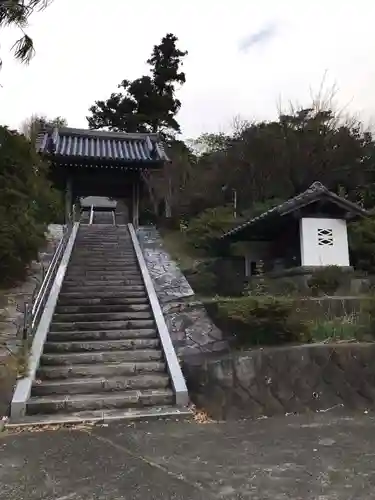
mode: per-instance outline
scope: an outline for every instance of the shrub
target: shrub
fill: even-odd
[[[262,295],[264,296],[250,296],[233,299],[218,299],[216,305],[219,326],[232,333],[238,346],[255,345],[276,345],[288,342],[298,342],[307,339],[306,334],[306,326],[303,322],[294,320],[290,317],[293,308],[293,304],[292,300],[279,298],[272,296]]]
[[[233,226],[235,222],[240,222],[233,219],[233,208],[231,207],[222,206],[205,210],[199,215],[193,219],[191,219],[186,230],[186,234],[189,244],[196,248],[208,251],[213,250],[214,240]]]
[[[32,144],[16,132],[9,131],[6,127],[0,127],[0,282],[4,284],[22,278],[25,274],[28,264],[37,257],[38,251],[45,241],[45,233],[48,223],[54,221],[60,210],[61,197],[51,186],[47,178],[48,172],[47,166],[40,160]]]
[[[212,266],[210,261],[205,261],[199,263],[191,269],[185,270],[185,275],[191,286],[196,293],[203,295],[213,295],[216,293],[217,285],[217,277],[212,270]]]
[[[193,289],[198,293],[205,295],[242,296],[244,291],[244,287],[245,281],[243,259],[238,259],[234,257],[230,258],[211,258],[195,264],[192,268],[184,270],[185,275]]]
[[[298,285],[294,279],[286,277],[282,277],[284,278],[280,278],[273,280],[273,284],[275,291],[278,295],[291,296],[297,295],[300,291]]]
[[[368,272],[375,272],[375,216],[364,218],[348,225],[348,235],[352,261],[356,269]]]
[[[250,278],[246,287],[245,288],[245,292],[249,295],[259,295],[270,294],[278,296],[290,297],[298,295],[300,291],[297,283],[291,278],[281,278],[269,279],[263,275],[259,275]]]
[[[372,337],[373,338],[375,338],[375,295],[372,295],[363,300],[362,304],[361,313],[366,319],[368,332]]]
[[[321,292],[327,295],[334,294],[339,287],[343,282],[343,273],[342,269],[338,266],[327,266],[315,271],[311,277],[308,281],[308,285],[314,294],[318,295],[320,291]]]

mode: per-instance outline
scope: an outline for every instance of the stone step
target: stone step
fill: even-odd
[[[53,317],[53,321],[60,323],[64,322],[71,323],[82,322],[86,322],[119,321],[137,319],[146,320],[154,318],[150,309],[149,311],[127,312],[101,312],[79,313],[55,313]]]
[[[98,241],[96,242],[90,242],[76,241],[76,244],[73,249],[73,254],[83,254],[98,253],[113,252],[117,251],[125,253],[130,255],[134,253],[134,247],[130,241],[121,240],[110,242]],[[104,235],[103,240],[107,239]]]
[[[131,408],[104,410],[82,411],[72,413],[60,412],[56,414],[45,414],[27,415],[7,424],[7,429],[26,427],[44,427],[50,425],[71,425],[82,424],[82,422],[96,424],[107,424],[115,422],[149,421],[153,419],[168,418],[172,418],[177,421],[182,420],[190,421],[193,416],[192,410],[186,407],[181,407],[174,405],[158,405],[154,406],[141,408]]]
[[[87,227],[81,228],[78,232],[78,236],[83,237],[87,237],[99,235],[105,234],[103,235],[119,236],[123,237],[124,236],[129,236],[129,232],[126,227],[118,227],[111,225],[105,226],[107,227],[91,225]]]
[[[111,259],[108,257],[103,257],[100,259],[83,258],[77,259],[73,257],[69,262],[70,266],[91,267],[100,266],[109,267],[113,266],[117,268],[122,267],[136,267],[138,270],[138,261],[135,259],[117,259],[112,257]]]
[[[84,331],[69,331],[49,332],[47,340],[49,342],[91,341],[105,341],[126,339],[126,340],[135,338],[139,339],[158,338],[158,334],[156,328],[145,328],[137,330],[106,330]]]
[[[27,412],[29,415],[41,413],[48,414],[63,412],[71,412],[95,410],[103,410],[119,408],[138,407],[145,407],[159,405],[173,404],[175,399],[172,389],[165,388],[163,389],[133,390],[110,393],[77,394],[67,395],[58,395],[30,398],[27,404]]]
[[[119,242],[111,244],[96,243],[98,244],[90,243],[77,243],[72,252],[73,255],[87,255],[98,254],[98,255],[106,253],[115,253],[117,252],[122,253],[128,256],[134,256],[134,250],[133,246],[125,242]]]
[[[93,242],[99,244],[111,244],[116,243],[119,241],[123,242],[123,241],[127,242],[131,247],[132,241],[130,235],[126,233],[115,233],[107,231],[108,232],[94,232],[90,234],[82,234],[78,233],[76,241],[81,242]]]
[[[75,272],[79,272],[100,271],[103,275],[107,272],[114,272],[118,271],[120,272],[135,271],[139,269],[137,266],[129,264],[124,265],[122,264],[118,265],[116,264],[108,265],[106,262],[101,265],[97,264],[91,264],[89,263],[84,265],[74,264],[70,264],[68,268],[69,273]]]
[[[84,258],[92,259],[96,259],[98,260],[104,257],[108,258],[112,258],[113,260],[120,259],[128,259],[132,260],[136,259],[134,251],[130,252],[126,252],[119,248],[118,249],[106,250],[98,252],[92,250],[85,252],[73,252],[71,258],[77,258],[86,259]]]
[[[102,247],[103,246],[85,246],[81,245],[73,248],[72,255],[83,256],[100,256],[104,254],[115,255],[119,254],[128,257],[134,257],[135,253],[134,249],[125,244],[118,244],[118,245]]]
[[[84,234],[78,234],[76,240],[76,241],[81,242],[92,242],[100,244],[100,243],[107,244],[115,243],[119,241],[126,241],[130,245],[132,245],[132,241],[130,235],[126,233],[114,233],[110,231],[102,232],[97,231],[92,233]]]
[[[126,390],[147,389],[167,388],[170,384],[169,375],[161,373],[146,373],[142,375],[129,376],[82,378],[75,378],[52,380],[38,381],[38,383],[34,383],[32,390],[32,396],[43,396],[55,394],[81,394],[109,392],[113,392]]]
[[[58,299],[57,307],[56,312],[59,312],[59,308],[62,307],[98,306],[105,305],[115,306],[116,305],[122,306],[126,306],[130,308],[129,310],[139,310],[133,307],[140,306],[149,306],[149,302],[146,296],[140,297],[94,297],[96,298],[88,297],[79,298],[75,297],[70,297],[68,293],[68,296],[64,295],[65,296],[60,295]]]
[[[131,278],[115,279],[114,277],[110,277],[104,278],[100,280],[94,279],[83,279],[79,277],[69,277],[64,280],[64,285],[69,287],[74,286],[96,287],[107,286],[131,286],[135,285],[140,286],[145,286],[141,277],[135,278]]]
[[[74,263],[81,264],[82,262],[86,262],[91,264],[102,263],[104,258],[106,262],[110,263],[115,263],[126,264],[124,263],[132,264],[136,264],[137,260],[135,256],[131,256],[111,254],[104,254],[101,256],[95,256],[91,254],[86,256],[78,255],[71,256],[70,263]]]
[[[100,235],[94,238],[76,238],[76,244],[75,249],[89,248],[93,247],[100,248],[109,248],[114,247],[117,245],[125,246],[128,248],[133,248],[132,240],[128,237],[118,237],[113,238],[108,235]]]
[[[77,242],[82,243],[107,244],[107,245],[114,244],[118,242],[126,242],[130,246],[132,246],[132,240],[129,234],[122,233],[120,234],[108,232],[97,232],[90,234],[78,234],[76,240]]]
[[[106,351],[116,351],[146,349],[160,349],[160,342],[158,338],[150,339],[133,339],[126,338],[118,340],[99,340],[89,341],[79,340],[64,342],[59,342],[48,340],[44,347],[44,354],[57,353],[74,353],[83,352]]]
[[[114,226],[113,224],[103,225],[97,225],[93,224],[85,227],[81,227],[78,233],[81,236],[88,236],[98,234],[106,234],[125,235],[129,234],[129,230],[128,230],[127,226]]]
[[[104,256],[102,259],[96,261],[89,259],[84,259],[80,260],[72,259],[69,263],[69,268],[73,267],[78,267],[82,269],[89,270],[96,270],[97,267],[100,270],[106,269],[115,271],[128,270],[135,270],[139,271],[139,266],[136,260],[132,261],[128,260],[127,261],[115,260],[112,261]]]
[[[166,364],[161,361],[152,361],[150,362],[140,361],[138,362],[129,362],[105,364],[88,364],[78,365],[76,364],[72,366],[68,365],[48,366],[49,365],[40,366],[37,372],[37,380],[51,380],[77,378],[108,377],[125,376],[149,373],[165,373],[166,369]]]
[[[43,354],[41,357],[41,364],[52,366],[61,365],[90,364],[130,362],[135,363],[141,361],[158,361],[162,360],[162,352],[158,349],[138,349],[129,351],[124,350],[120,351],[101,351],[89,352],[49,354]]]
[[[134,249],[131,247],[124,247],[123,245],[119,245],[119,246],[111,248],[101,248],[93,247],[87,248],[77,247],[73,250],[72,255],[76,255],[89,256],[91,255],[96,256],[100,256],[108,253],[111,254],[117,254],[131,257],[135,255]]]
[[[128,312],[151,312],[150,304],[108,304],[74,305],[60,305],[59,302],[55,310],[55,313],[62,314],[74,314],[76,313],[80,314],[91,313]]]
[[[126,240],[106,241],[109,239],[104,235],[101,240],[95,241],[82,241],[76,240],[75,245],[72,251],[73,254],[82,253],[86,254],[93,253],[101,253],[118,251],[123,252],[130,255],[134,253],[134,248],[131,240]]]
[[[143,328],[149,329],[150,328],[154,328],[155,326],[154,320],[140,320],[132,319],[134,320],[122,321],[104,321],[96,322],[92,321],[88,322],[76,322],[72,323],[68,322],[57,322],[53,320],[50,328],[50,332],[69,331],[75,330],[82,331],[109,330],[137,330]]]
[[[132,279],[137,278],[141,276],[139,269],[134,269],[127,271],[105,271],[105,272],[98,270],[92,271],[83,269],[79,271],[68,271],[65,276],[65,279],[78,278],[92,280],[105,280],[108,278],[115,278],[119,279],[121,278],[128,279]]]
[[[93,286],[79,285],[81,286],[73,285],[67,285],[63,284],[62,289],[62,293],[77,292],[82,292],[90,295],[93,297],[97,297],[99,293],[104,291],[117,293],[121,293],[134,292],[136,291],[145,293],[145,285],[111,285],[103,282],[102,286]]]
[[[61,291],[59,295],[59,301],[64,300],[87,299],[91,300],[92,299],[124,299],[131,301],[134,299],[138,299],[147,300],[147,297],[145,289],[140,291],[136,290],[126,290],[125,292],[123,287],[121,287],[120,291],[110,291],[101,289],[95,293],[95,297],[88,297],[88,296],[85,290],[83,292],[79,291],[69,292],[65,292]]]

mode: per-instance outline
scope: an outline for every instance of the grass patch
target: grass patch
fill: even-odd
[[[361,322],[361,318],[355,315],[345,316],[345,317],[329,319],[320,321],[311,322],[309,330],[310,330],[311,337],[313,342],[326,342],[370,340],[369,336],[366,336],[366,325]]]

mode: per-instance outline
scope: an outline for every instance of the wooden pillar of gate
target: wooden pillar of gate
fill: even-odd
[[[139,198],[140,194],[139,185],[139,179],[135,179],[133,182],[132,189],[132,222],[135,229],[137,229],[139,225]]]
[[[72,179],[70,176],[66,179],[65,194],[65,224],[68,224],[70,221],[72,213],[73,200]]]

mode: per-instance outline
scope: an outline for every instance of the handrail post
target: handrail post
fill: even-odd
[[[91,205],[90,214],[89,225],[92,225],[93,223],[93,218],[94,214],[93,205]]]
[[[23,341],[27,341],[28,337],[29,320],[30,308],[29,302],[25,302],[24,307],[24,313],[23,324],[22,337]]]

